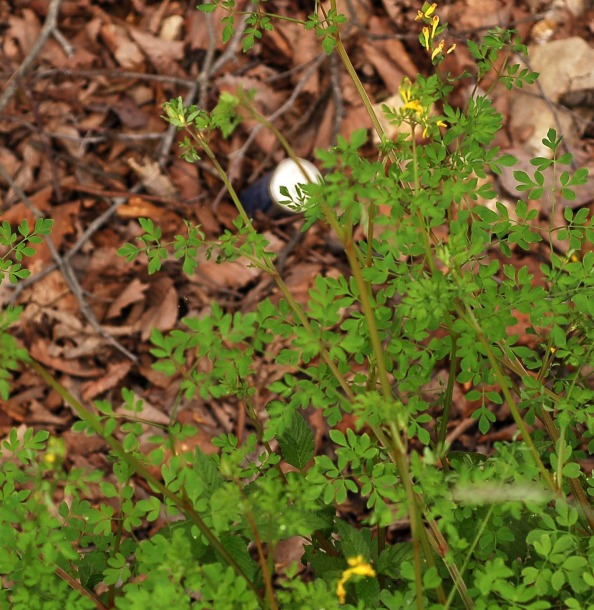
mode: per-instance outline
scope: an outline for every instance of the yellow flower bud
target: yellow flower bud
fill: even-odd
[[[429,49],[430,43],[430,36],[429,29],[428,27],[424,27],[422,31],[422,40],[421,44],[425,49]]]
[[[347,561],[351,567],[344,571],[340,580],[337,585],[336,594],[341,604],[344,604],[346,599],[346,590],[344,586],[347,581],[354,575],[373,577],[375,577],[376,573],[370,564],[364,561],[363,557],[360,555],[353,558],[349,558]]]
[[[431,38],[433,39],[436,33],[437,28],[439,24],[439,15],[438,17],[437,15],[433,17],[432,22],[432,31]]]
[[[438,56],[443,50],[444,45],[444,41],[442,40],[438,45],[432,52],[431,56],[431,60],[434,60],[436,56]]]

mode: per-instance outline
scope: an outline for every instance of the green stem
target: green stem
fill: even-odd
[[[228,191],[243,221],[246,226],[251,226],[251,222],[239,198],[226,173],[220,164],[214,153],[204,138],[199,137],[190,129],[186,128],[186,132],[190,134],[193,139],[198,143],[207,155],[213,164],[216,170]]]
[[[251,113],[253,118],[272,133],[280,143],[286,152],[290,159],[294,161],[299,168],[307,183],[311,178],[303,167],[293,148],[283,134],[263,115],[257,110],[251,102],[242,93],[238,93],[243,106]]]
[[[250,510],[248,510],[244,513],[252,531],[258,554],[259,563],[261,567],[269,606],[271,610],[278,610],[269,566],[262,544],[256,524],[255,520]]]
[[[244,579],[251,590],[261,599],[261,595],[254,584],[234,558],[228,552],[191,504],[183,500],[149,472],[147,468],[137,459],[125,451],[121,443],[110,434],[106,434],[99,417],[83,405],[40,364],[35,360],[31,358],[26,362],[38,375],[70,405],[80,419],[86,422],[98,436],[102,438],[116,455],[125,462],[140,476],[147,482],[152,493],[161,495],[169,500],[192,520],[213,549],[233,568],[237,575]]]
[[[579,480],[571,478],[568,482],[573,496],[576,502],[579,506],[586,520],[587,525],[591,531],[594,531],[594,512],[585,492]],[[554,444],[558,443],[559,437],[559,433],[551,414],[540,406],[536,411],[537,416],[544,426],[547,433]],[[527,372],[520,363],[514,361],[505,355],[500,361],[503,366],[520,377],[527,376]],[[556,404],[562,401],[561,397],[541,384],[541,391]],[[520,390],[514,383],[514,391],[520,396]]]
[[[532,457],[539,470],[546,485],[553,494],[558,497],[560,494],[560,490],[550,476],[540,457],[524,421],[520,414],[518,406],[511,394],[506,380],[503,375],[500,364],[482,330],[477,322],[472,310],[468,304],[464,304],[466,310],[466,314],[462,311],[458,312],[459,317],[465,320],[472,327],[484,349],[503,393],[515,422]]]
[[[377,116],[374,110],[370,99],[353,65],[340,37],[340,34],[337,32],[334,37],[336,45],[336,50],[363,103],[372,123],[374,129],[381,141],[385,141],[387,137],[386,133]],[[397,163],[397,160],[393,152],[389,152],[389,157],[392,162]],[[335,10],[336,4],[335,0],[331,0],[331,5]]]
[[[450,366],[448,380],[444,400],[442,415],[439,425],[437,448],[437,453],[441,458],[445,453],[445,444],[447,433],[447,428],[453,400],[453,394],[459,361],[457,356],[458,340],[458,336],[454,331],[450,335],[452,343],[450,353]]]

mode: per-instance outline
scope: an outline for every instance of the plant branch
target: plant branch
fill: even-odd
[[[148,469],[136,458],[126,451],[118,440],[110,434],[106,433],[99,417],[80,402],[39,363],[30,357],[26,363],[54,390],[70,405],[80,419],[84,421],[93,431],[107,443],[114,454],[125,462],[141,477],[146,481],[153,495],[159,494],[170,501],[193,521],[211,546],[246,583],[251,590],[260,598],[260,594],[254,584],[241,567],[225,548],[190,503],[184,500],[174,493],[164,484],[150,473]]]

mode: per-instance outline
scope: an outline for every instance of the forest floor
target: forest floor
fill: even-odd
[[[194,0],[11,0],[0,3],[0,197],[0,218],[14,225],[39,213],[55,220],[54,232],[27,264],[33,275],[15,289],[5,281],[0,287],[0,303],[22,306],[21,322],[15,331],[21,343],[71,391],[87,405],[100,398],[121,406],[121,387],[129,387],[144,403],[141,418],[167,425],[182,381],[154,371],[149,338],[153,327],[165,332],[178,327],[183,316],[203,314],[216,302],[226,311],[246,311],[275,292],[268,278],[242,260],[221,265],[205,260],[190,278],[176,261],[168,261],[160,272],[148,275],[146,259],[127,264],[116,251],[140,234],[138,217],[150,218],[162,228],[165,240],[185,231],[184,220],[200,224],[211,239],[232,226],[237,211],[207,160],[192,165],[180,159],[176,132],[162,120],[162,103],[177,96],[202,108],[213,108],[221,92],[254,89],[256,106],[288,138],[298,155],[315,161],[315,150],[331,147],[340,133],[347,138],[355,129],[371,128],[370,119],[336,56],[325,56],[317,39],[294,22],[279,21],[247,55],[241,49],[241,25],[227,46],[222,43],[221,11],[208,16],[196,9]],[[591,2],[538,0],[453,0],[440,4],[440,16],[450,24],[449,37],[458,45],[442,68],[457,73],[473,66],[463,39],[478,39],[490,27],[513,27],[530,47],[529,66],[543,73],[541,84],[519,93],[496,87],[490,94],[505,123],[496,144],[526,164],[551,126],[565,135],[565,148],[574,154],[576,167],[594,164],[594,9]],[[418,42],[419,26],[414,20],[420,5],[412,0],[353,0],[343,8],[352,18],[344,33],[345,44],[373,102],[380,103],[397,94],[401,80],[432,69]],[[68,464],[99,469],[107,464],[102,440],[85,439],[69,430],[75,418],[69,407],[28,368],[14,373],[10,400],[0,402],[0,440],[13,427],[40,427],[65,440]],[[348,271],[348,265],[325,227],[315,226],[302,235],[300,216],[264,217],[254,219],[282,257],[287,284],[303,303],[317,275]],[[271,169],[285,154],[272,134],[245,121],[230,138],[213,140],[213,147],[238,191]],[[188,441],[213,452],[212,436],[222,433],[247,434],[245,419],[236,401],[195,399],[179,403],[178,419],[197,425],[200,433]],[[492,405],[498,421],[487,435],[480,434],[472,415],[476,405],[466,399],[464,386],[456,387],[449,439],[459,449],[488,451],[495,441],[513,439],[516,429],[505,405]],[[284,373],[273,362],[263,361],[253,382],[260,413],[271,397],[266,387]],[[266,4],[269,11],[305,20],[312,4],[295,0],[273,0]],[[493,179],[501,200],[512,206],[517,199],[510,173]],[[593,208],[594,188],[591,181],[568,206]],[[514,263],[528,268],[538,279],[541,260],[518,251]],[[327,429],[318,414],[312,412],[310,422],[317,432],[319,451]],[[462,86],[452,93],[450,104],[462,106],[470,91]],[[527,345],[538,339],[526,334],[525,320],[518,320],[517,332]],[[538,202],[541,222],[549,224],[550,207],[545,200]],[[448,377],[445,366],[435,372],[435,384]]]

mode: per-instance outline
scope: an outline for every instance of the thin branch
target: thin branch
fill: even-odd
[[[62,48],[67,56],[70,58],[74,55],[74,47],[70,43],[64,36],[58,28],[53,28],[52,34],[54,38]]]
[[[137,363],[137,357],[121,344],[101,326],[90,307],[84,298],[83,291],[68,261],[64,260],[60,255],[55,245],[50,236],[46,236],[45,240],[51,255],[56,265],[60,270],[68,286],[78,303],[82,314],[96,332],[133,362]],[[6,181],[29,210],[33,213],[36,218],[43,218],[44,216],[36,206],[31,201],[21,188],[15,182],[2,163],[0,163],[0,174]]]
[[[98,76],[103,76],[116,79],[118,78],[130,80],[152,81],[164,84],[171,84],[190,88],[195,84],[195,79],[170,76],[166,75],[141,73],[133,71],[123,71],[111,69],[101,69],[89,70],[79,69],[54,68],[35,71],[35,76],[40,79],[61,76],[72,78],[95,78]]]
[[[58,16],[62,0],[51,0],[48,10],[47,16],[38,38],[29,52],[18,68],[9,79],[0,98],[0,113],[1,113],[15,92],[19,82],[33,63],[43,48],[48,39],[56,30]]]
[[[311,76],[326,59],[326,55],[320,55],[309,67],[284,104],[265,119],[269,122],[273,122],[293,107],[294,103]],[[261,122],[251,129],[250,133],[241,147],[229,155],[230,162],[228,167],[227,174],[232,177],[238,173],[238,167],[258,134],[265,127]],[[216,197],[212,205],[215,210],[226,190],[224,187]]]
[[[97,610],[107,610],[107,607],[102,604],[102,602],[84,587],[83,587],[79,581],[74,578],[63,569],[57,566],[55,568],[55,573],[63,580],[67,583],[75,590],[80,594],[90,600],[94,603]]]

